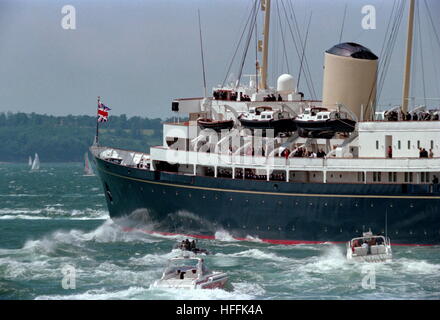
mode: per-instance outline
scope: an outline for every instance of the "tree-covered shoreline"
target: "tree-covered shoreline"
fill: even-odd
[[[55,116],[43,114],[1,112],[0,117],[0,162],[27,162],[29,155],[33,157],[35,153],[39,154],[41,162],[74,162],[83,161],[84,154],[93,142],[96,130],[96,116],[79,115]],[[100,144],[121,148],[139,151],[148,152],[150,146],[161,144],[162,138],[162,119],[149,119],[136,116],[128,118],[125,114],[118,116],[110,116],[108,123],[100,123]]]

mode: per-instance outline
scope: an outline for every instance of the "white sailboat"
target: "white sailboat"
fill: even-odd
[[[34,171],[39,170],[40,166],[40,162],[39,157],[37,153],[35,153],[35,155],[32,165],[31,170]]]
[[[32,163],[32,158],[33,157],[29,156],[28,164],[31,168],[33,161]]]
[[[84,156],[85,160],[84,175],[85,176],[95,176],[95,175],[91,166],[90,163],[88,156],[88,155],[87,151]]]

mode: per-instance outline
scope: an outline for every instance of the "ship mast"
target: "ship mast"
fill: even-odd
[[[263,36],[264,34],[263,43],[263,48],[262,65],[260,70],[261,74],[260,90],[261,89],[267,89],[267,77],[268,57],[269,37],[270,15],[270,0],[265,0],[261,2],[261,8],[265,13],[264,19],[264,23]]]
[[[408,111],[410,84],[411,61],[413,42],[413,38],[414,12],[415,0],[410,0],[410,5],[408,21],[407,41],[406,50],[406,56],[404,76],[403,91],[402,111],[407,113]]]

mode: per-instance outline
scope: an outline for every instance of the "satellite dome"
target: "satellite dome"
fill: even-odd
[[[377,60],[378,58],[371,50],[357,43],[348,42],[346,43],[341,43],[334,46],[325,52],[327,53],[339,56],[357,58],[355,59],[373,60]]]
[[[277,84],[277,91],[280,93],[286,94],[294,92],[296,88],[296,85],[295,80],[292,75],[288,74],[282,74],[282,75],[278,77]]]

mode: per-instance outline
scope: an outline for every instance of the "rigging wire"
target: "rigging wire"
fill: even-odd
[[[339,41],[338,43],[341,43],[342,41],[343,32],[345,23],[346,16],[347,10],[347,6],[349,5],[345,4],[344,14],[343,17],[342,24],[340,32]]]
[[[308,76],[310,82],[312,99],[313,97],[316,101],[317,97],[315,90],[313,80],[313,78],[311,74],[307,56],[304,57],[305,67],[307,67],[305,69],[306,81]],[[291,15],[294,21],[300,44],[302,44],[303,43],[301,37],[300,29],[296,17],[292,3],[292,1],[287,2],[289,3]]]
[[[282,39],[284,56],[287,68],[288,73],[290,74],[290,70],[288,61],[287,52],[285,44],[285,39],[282,25],[279,8],[278,3],[279,2],[276,2],[276,6],[278,15],[278,19],[280,28],[281,38]]]
[[[254,28],[256,23],[256,19],[258,14],[258,8],[260,5],[260,1],[255,0],[255,4],[252,13],[252,17],[253,23],[250,25],[249,30],[248,36],[245,45],[245,49],[243,53],[242,58],[240,65],[239,71],[239,75],[238,75],[236,87],[239,87],[244,66],[251,39],[252,39],[253,33]]]
[[[205,99],[207,96],[207,95],[206,76],[204,58],[203,45],[202,37],[201,22],[200,14],[200,10],[198,8],[198,19],[199,29],[200,43],[201,57],[203,76],[204,94]]]
[[[246,32],[247,27],[250,21],[251,21],[252,13],[249,9],[250,12],[242,31],[241,35],[238,41],[235,46],[235,50],[233,54],[229,65],[224,79],[222,83],[221,87],[224,87],[226,81],[228,77],[232,66],[241,44],[243,37]]]
[[[289,27],[289,29],[298,57],[299,61],[301,58],[301,52],[298,47],[297,40],[296,42],[295,36],[292,29],[285,5],[284,4],[283,0],[281,0],[281,3],[283,7],[287,23]],[[314,91],[313,84],[314,83],[310,84],[311,78],[309,81],[309,74],[307,74],[307,72],[305,72],[306,81],[309,91],[315,99],[316,95]],[[308,66],[307,62],[307,58],[305,57],[304,61],[306,66],[306,70],[307,71],[308,70],[307,66]],[[294,13],[292,11],[291,14],[293,13],[293,17],[294,17]],[[302,43],[301,37],[300,39],[301,43]]]
[[[307,28],[306,34],[304,42],[303,51],[301,59],[299,73],[298,78],[298,82],[297,86],[299,87],[301,76],[303,64],[303,62],[305,55],[306,46],[308,38],[310,25],[312,17],[312,12],[311,12],[308,23]]]
[[[416,23],[418,27],[419,36],[420,54],[421,61],[422,77],[422,83],[423,91],[424,103],[425,107],[427,105],[426,94],[425,73],[424,68],[424,64],[423,45],[422,41],[421,24],[419,8],[419,2],[416,2],[416,15],[417,13],[416,19]]]
[[[401,0],[397,0],[397,5],[395,11],[391,13],[390,20],[393,21],[388,37],[384,37],[387,39],[384,43],[385,44],[382,51],[384,57],[381,62],[379,69],[380,69],[380,75],[377,87],[377,100],[379,100],[381,96],[383,88],[384,83],[387,76],[390,63],[391,59],[395,46],[398,34],[401,24],[403,17],[405,7],[405,3]]]

